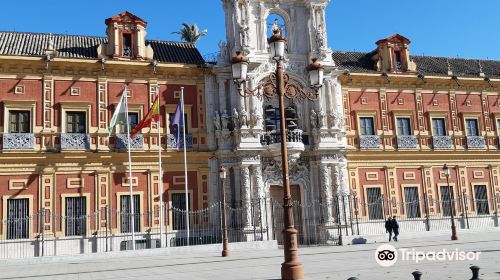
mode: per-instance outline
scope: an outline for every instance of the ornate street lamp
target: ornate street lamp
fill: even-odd
[[[227,229],[227,221],[226,206],[226,202],[225,189],[224,182],[226,178],[226,169],[222,166],[220,166],[219,171],[219,176],[221,180],[222,197],[222,201],[223,217],[222,215],[223,223],[223,244],[222,257],[227,257],[229,254],[228,246]]]
[[[449,198],[450,217],[451,221],[451,229],[452,233],[451,240],[458,240],[454,218],[452,198],[452,191],[450,187],[449,180],[450,175],[450,171],[447,165],[445,163],[442,169],[444,174],[446,178],[448,190]]]
[[[245,87],[247,76],[247,72],[249,61],[241,52],[237,52],[235,57],[231,60],[232,65],[233,79],[237,86],[239,94],[243,97],[252,96],[271,98],[275,96],[279,97],[281,145],[282,164],[283,168],[282,174],[283,180],[284,201],[283,205],[284,211],[284,228],[283,232],[284,248],[284,257],[285,261],[282,263],[281,272],[282,279],[302,279],[304,275],[303,267],[298,257],[297,238],[297,231],[294,226],[292,202],[289,180],[288,154],[286,140],[285,102],[284,98],[295,100],[316,100],[318,97],[318,91],[322,87],[324,67],[314,59],[312,64],[306,69],[309,71],[311,86],[312,90],[305,88],[298,83],[290,79],[284,70],[285,50],[286,39],[282,37],[279,29],[273,31],[274,33],[268,40],[271,57],[277,64],[276,71],[260,82],[255,89],[249,89]]]

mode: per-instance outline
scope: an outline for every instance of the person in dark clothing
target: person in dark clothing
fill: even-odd
[[[390,217],[389,216],[385,223],[386,232],[389,234],[389,242],[391,241],[392,237],[393,229],[392,218]]]
[[[399,225],[397,219],[396,221],[396,216],[393,216],[392,221],[391,219],[392,227],[391,225],[392,229],[392,230],[394,234],[393,240],[397,242],[398,241],[399,229]]]

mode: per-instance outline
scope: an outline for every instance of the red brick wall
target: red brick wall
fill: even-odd
[[[97,106],[97,84],[94,82],[70,81],[59,81],[55,80],[54,83],[54,94],[55,98],[54,103],[56,104],[54,114],[55,112],[55,118],[54,122],[56,126],[60,126],[61,118],[61,102],[83,102],[91,104],[91,126],[97,126],[97,114],[96,110]],[[80,96],[73,96],[69,93],[72,87],[76,88],[80,88]]]
[[[42,89],[42,80],[30,80],[8,79],[0,79],[0,102],[3,104],[0,104],[0,122],[3,127],[4,107],[3,100],[15,100],[36,101],[37,104],[36,109],[36,125],[41,127],[42,123],[42,100],[43,96]],[[15,94],[15,87],[19,85],[24,86],[25,94]]]

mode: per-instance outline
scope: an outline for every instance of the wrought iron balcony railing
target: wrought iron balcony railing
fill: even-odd
[[[127,149],[128,147],[128,139],[127,134],[116,134],[115,137],[115,149]],[[131,139],[131,144],[130,142],[131,149],[142,149],[144,145],[144,138],[143,134],[137,134],[132,138]]]
[[[287,140],[286,138],[287,143],[302,143],[306,144],[302,130],[297,129],[295,130],[287,131]],[[272,132],[261,136],[261,144],[264,145],[269,145],[279,143],[281,143],[281,133],[279,132]]]
[[[34,134],[32,133],[4,133],[3,136],[3,149],[6,150],[34,149]]]
[[[483,136],[468,136],[466,137],[467,141],[467,148],[470,149],[484,149],[485,147],[485,140]]]
[[[61,133],[61,140],[60,142],[61,150],[80,149],[90,149],[90,136],[89,134],[79,133]]]
[[[381,142],[380,136],[378,135],[360,135],[359,139],[360,141],[360,148],[380,148]]]
[[[451,149],[453,145],[453,140],[452,142],[451,136],[433,136],[433,148],[436,149]]]
[[[176,135],[172,134],[168,134],[167,137],[167,148],[176,148],[177,146],[177,144]],[[192,134],[186,134],[186,148],[192,148],[193,143],[193,139]],[[183,148],[183,139],[181,136],[180,142],[181,140],[180,147],[181,148]]]
[[[399,149],[412,149],[417,148],[417,139],[415,135],[398,135],[397,138],[397,144]]]

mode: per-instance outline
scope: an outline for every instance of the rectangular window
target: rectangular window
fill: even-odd
[[[360,135],[375,135],[374,122],[373,117],[360,117]]]
[[[27,199],[7,199],[7,239],[25,239],[29,237],[29,200]]]
[[[66,236],[86,236],[86,223],[87,219],[86,214],[86,197],[68,197],[65,199],[66,207]]]
[[[177,132],[177,125],[175,125],[173,124],[173,120],[175,113],[169,113],[169,120],[170,128],[169,126],[170,132],[170,134],[176,134]],[[188,132],[187,119],[188,121],[187,114],[184,114],[184,125],[185,133],[187,134]]]
[[[172,221],[173,225],[172,225],[174,230],[181,230],[186,228],[186,219],[185,212],[186,208],[185,199],[185,193],[173,193],[171,197],[172,201]],[[191,209],[190,202],[190,196],[188,193],[188,205],[189,209]]]
[[[265,121],[266,131],[270,132],[275,131],[275,132],[280,131],[280,123],[281,117],[280,112],[278,108],[274,108],[274,107],[270,105],[266,107],[265,112]]]
[[[369,219],[372,220],[379,219],[383,219],[383,205],[381,192],[380,188],[367,188],[367,203]]]
[[[475,203],[477,214],[479,214],[484,215],[489,214],[489,207],[488,203],[487,190],[485,185],[477,185],[474,187],[475,195]]]
[[[121,205],[120,209],[121,227],[121,233],[128,233],[132,232],[132,217],[134,222],[134,232],[140,232],[140,195],[133,195],[134,211],[134,216],[131,212],[130,197],[129,195],[122,195],[120,198]]]
[[[413,135],[412,134],[411,127],[411,123],[410,118],[404,117],[400,118],[397,118],[397,131],[398,135],[405,136]]]
[[[401,70],[402,68],[401,51],[396,51],[394,52],[395,54],[395,65],[396,70]]]
[[[419,201],[418,188],[416,187],[405,187],[404,189],[406,214],[407,218],[421,218]]]
[[[137,126],[138,122],[139,114],[136,112],[129,112],[128,115],[129,127],[129,131],[131,131]],[[123,132],[126,133],[126,131]]]
[[[455,199],[454,197],[453,188],[451,185],[450,187],[446,186],[442,186],[440,187],[441,193],[441,199],[442,215],[444,216],[448,216],[452,215],[450,209],[453,209],[453,214],[456,215]],[[451,196],[451,208],[450,205],[450,194]]]
[[[130,57],[132,56],[132,38],[131,34],[123,34],[123,56]]]
[[[74,111],[76,112],[67,112],[66,115],[66,120],[67,124],[66,131],[68,133],[86,133],[86,113],[84,112],[78,112]]]
[[[433,118],[432,120],[433,132],[433,136],[446,136],[446,131],[445,118]]]
[[[500,119],[498,119],[496,120],[497,124],[497,135],[499,135],[500,137]]]
[[[467,119],[465,120],[466,124],[466,135],[469,136],[479,136],[478,124],[478,120],[476,119]]]
[[[13,111],[9,111],[9,133],[29,133],[31,132],[30,121],[30,111],[23,111],[11,110]]]

